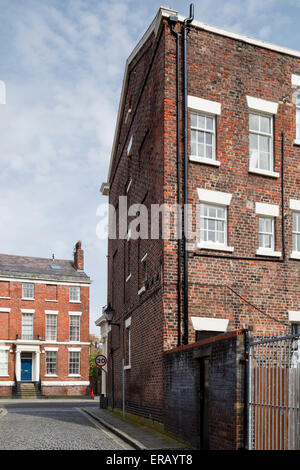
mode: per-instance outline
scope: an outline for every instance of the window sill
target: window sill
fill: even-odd
[[[45,377],[51,377],[49,378],[54,377],[52,378],[58,377],[58,375],[50,374],[45,374]]]
[[[52,302],[56,303],[59,301],[57,300],[53,300],[45,299],[45,302]]]
[[[5,299],[9,300],[12,298],[10,297],[0,297],[0,299]]]
[[[281,252],[275,251],[274,251],[270,249],[259,248],[256,253],[256,255],[261,256],[279,257],[281,257]]]
[[[124,365],[124,370],[126,370],[131,369],[131,365],[126,365],[125,367]]]
[[[127,277],[125,281],[126,282],[128,282],[131,278],[132,274],[131,276],[131,272]]]
[[[81,377],[81,375],[79,374],[69,374],[68,377]]]
[[[72,300],[69,300],[69,303],[76,303],[80,304],[81,303],[80,299],[79,301]]]
[[[294,139],[293,144],[297,146],[300,146],[300,139]]]
[[[190,161],[200,163],[209,165],[219,167],[221,164],[222,163],[216,160],[204,158],[199,157],[191,155],[190,154],[189,159]]]
[[[143,294],[146,290],[146,287],[144,286],[138,290],[138,294],[139,296]]]
[[[264,176],[270,176],[268,177],[278,178],[280,176],[278,172],[271,171],[254,168],[249,168],[249,173],[252,173]]]
[[[11,376],[8,375],[0,375],[0,378],[5,377],[6,378]],[[1,381],[0,384],[1,386]]]
[[[22,300],[29,301],[27,300],[32,301],[36,300],[33,298],[26,298],[22,297],[21,301]]]
[[[292,253],[291,251],[290,258],[293,259],[299,259],[300,261],[300,252],[297,252],[293,251]]]
[[[201,242],[197,244],[197,248],[200,249],[204,249],[220,251],[232,252],[234,251],[234,247],[230,247],[230,246],[213,243],[203,242]]]

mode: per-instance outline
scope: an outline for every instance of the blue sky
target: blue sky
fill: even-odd
[[[7,105],[0,105],[0,199],[1,209],[0,252],[21,255],[48,257],[54,252],[56,257],[70,259],[75,242],[81,238],[85,252],[85,269],[93,281],[91,292],[91,331],[98,332],[93,324],[106,300],[106,241],[97,239],[96,228],[99,218],[96,214],[97,206],[107,201],[99,192],[100,183],[106,180],[124,69],[126,59],[154,17],[161,3],[157,1],[127,0],[123,1],[79,0],[0,0],[0,80],[5,81],[7,90]],[[300,14],[300,0],[195,0],[195,19],[209,24],[294,49],[300,48],[299,18]],[[188,15],[190,1],[174,0],[165,4],[184,15]]]

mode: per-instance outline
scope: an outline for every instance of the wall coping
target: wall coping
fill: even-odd
[[[226,333],[213,337],[209,338],[196,342],[185,345],[168,350],[162,352],[165,354],[169,354],[179,352],[204,346],[213,343],[226,340],[232,338],[244,335],[248,330],[244,329],[240,329],[242,330],[236,330]]]

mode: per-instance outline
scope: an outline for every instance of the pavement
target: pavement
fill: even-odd
[[[148,449],[155,450],[180,450],[191,448],[187,444],[177,440],[167,434],[161,433],[145,425],[134,423],[125,418],[122,417],[111,411],[97,407],[88,406],[90,407],[83,407],[82,410],[109,430],[128,443],[134,448],[140,450],[144,450]]]

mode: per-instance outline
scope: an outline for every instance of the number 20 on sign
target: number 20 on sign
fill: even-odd
[[[107,363],[107,359],[106,356],[102,355],[99,355],[95,357],[95,361],[96,365],[100,367],[104,367]]]

